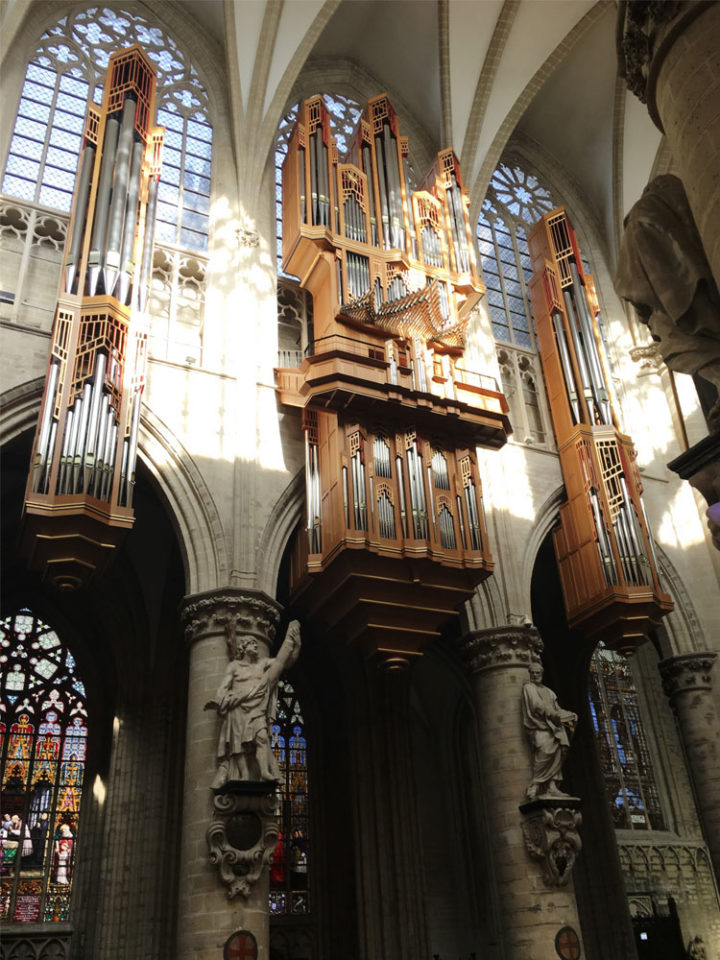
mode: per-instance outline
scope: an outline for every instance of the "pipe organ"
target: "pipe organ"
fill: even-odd
[[[553,535],[569,623],[617,650],[630,654],[647,639],[648,629],[673,608],[671,598],[661,591],[654,548],[642,500],[642,486],[631,439],[621,432],[609,385],[610,378],[598,325],[599,308],[592,277],[584,271],[574,231],[562,207],[541,219],[528,236],[534,275],[529,285],[542,363],[568,500],[560,509],[560,522]]]
[[[301,408],[306,449],[307,515],[290,561],[292,603],[307,616],[371,653],[404,656],[418,651],[492,570],[475,449],[477,445],[499,449],[510,430],[507,404],[494,379],[465,368],[464,338],[470,312],[484,291],[477,274],[461,171],[452,150],[442,150],[422,185],[412,185],[408,140],[400,134],[398,118],[386,95],[370,100],[361,116],[346,157],[339,156],[324,100],[318,96],[301,103],[283,169],[283,268],[313,295],[313,333],[301,368],[275,371],[281,403]]]
[[[153,64],[137,45],[110,56],[101,108],[90,105],[85,125],[52,337],[51,355],[27,485],[24,514],[23,547],[31,565],[65,588],[77,587],[103,568],[133,522],[132,504],[147,343],[146,321],[143,315],[151,276],[155,211],[164,130],[154,126],[156,75]]]

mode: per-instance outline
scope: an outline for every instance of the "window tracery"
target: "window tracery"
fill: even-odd
[[[0,622],[0,766],[2,815],[0,819],[0,919],[10,923],[55,922],[68,920],[72,890],[88,732],[84,685],[77,672],[74,659],[52,628],[24,609]]]
[[[639,830],[665,829],[653,764],[641,720],[637,693],[627,658],[600,645],[596,650],[590,664],[590,706],[592,720],[600,752],[601,767],[605,782],[607,798],[616,828]]]
[[[166,127],[163,173],[158,206],[157,240],[196,250],[207,250],[212,132],[209,122],[207,96],[195,69],[170,36],[134,13],[98,7],[72,13],[45,32],[27,69],[2,187],[4,194],[66,212],[70,210],[76,170],[88,100],[98,103],[102,100],[102,85],[110,53],[119,47],[140,44],[157,67],[159,75],[158,92],[158,123]]]
[[[309,854],[309,807],[307,745],[303,715],[296,693],[291,683],[284,678],[279,680],[276,718],[271,731],[271,744],[282,778],[279,787],[281,802],[281,828],[270,871],[269,907],[271,915],[301,915],[310,913],[308,872]]]

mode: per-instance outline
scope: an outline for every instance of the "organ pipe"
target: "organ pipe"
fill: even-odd
[[[298,373],[277,370],[281,401],[302,408],[304,429],[313,420],[313,442],[306,441],[307,533],[297,539],[291,571],[291,600],[326,629],[333,625],[348,642],[361,631],[379,638],[380,648],[415,651],[422,638],[457,607],[492,569],[477,503],[462,493],[460,459],[469,462],[478,443],[497,447],[506,440],[507,404],[491,378],[460,376],[465,328],[483,290],[472,251],[468,207],[457,160],[450,149],[439,153],[425,179],[416,183],[410,162],[410,147],[386,95],[368,101],[343,157],[331,132],[331,117],[322,96],[302,101],[283,165],[283,266],[313,297],[314,340]],[[323,504],[322,543],[319,537],[319,505]],[[441,445],[443,451],[433,460],[433,450]]]
[[[631,652],[646,639],[651,628],[673,605],[661,587],[646,516],[634,506],[641,501],[641,488],[631,439],[620,431],[601,357],[599,331],[577,241],[563,208],[547,213],[528,236],[534,275],[529,285],[541,357],[568,500],[560,509],[560,522],[553,535],[569,623],[622,652]]]
[[[143,313],[152,266],[152,251],[163,129],[154,126],[156,74],[153,63],[138,46],[114,53],[109,59],[102,104],[89,106],[79,155],[78,170],[52,338],[46,388],[38,422],[26,492],[22,547],[32,566],[46,571],[60,586],[76,587],[107,566],[113,550],[133,524],[132,495],[134,486],[148,325]]]

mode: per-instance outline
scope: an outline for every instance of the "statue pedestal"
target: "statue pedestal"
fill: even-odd
[[[543,878],[548,886],[557,887],[565,885],[570,877],[573,865],[582,845],[578,831],[582,821],[580,810],[582,803],[580,798],[569,796],[548,796],[526,801],[518,806],[523,818],[522,828],[526,849],[532,859],[541,861],[544,867]]]
[[[238,895],[248,898],[264,867],[270,864],[279,836],[279,808],[276,783],[267,781],[230,781],[222,787],[213,791],[214,817],[206,833],[212,863],[217,866],[220,878],[227,887],[227,896],[231,899]]]
[[[667,465],[669,469],[676,473],[702,494],[708,504],[706,514],[714,545],[720,551],[720,433],[713,433],[694,445]]]

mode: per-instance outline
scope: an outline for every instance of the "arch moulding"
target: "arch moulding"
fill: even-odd
[[[166,504],[181,547],[187,590],[189,594],[207,591],[227,583],[229,567],[224,533],[218,512],[210,492],[192,459],[179,441],[153,412],[145,408],[141,416],[138,449],[139,456],[153,477]],[[35,427],[46,378],[40,377],[0,394],[0,448]]]

